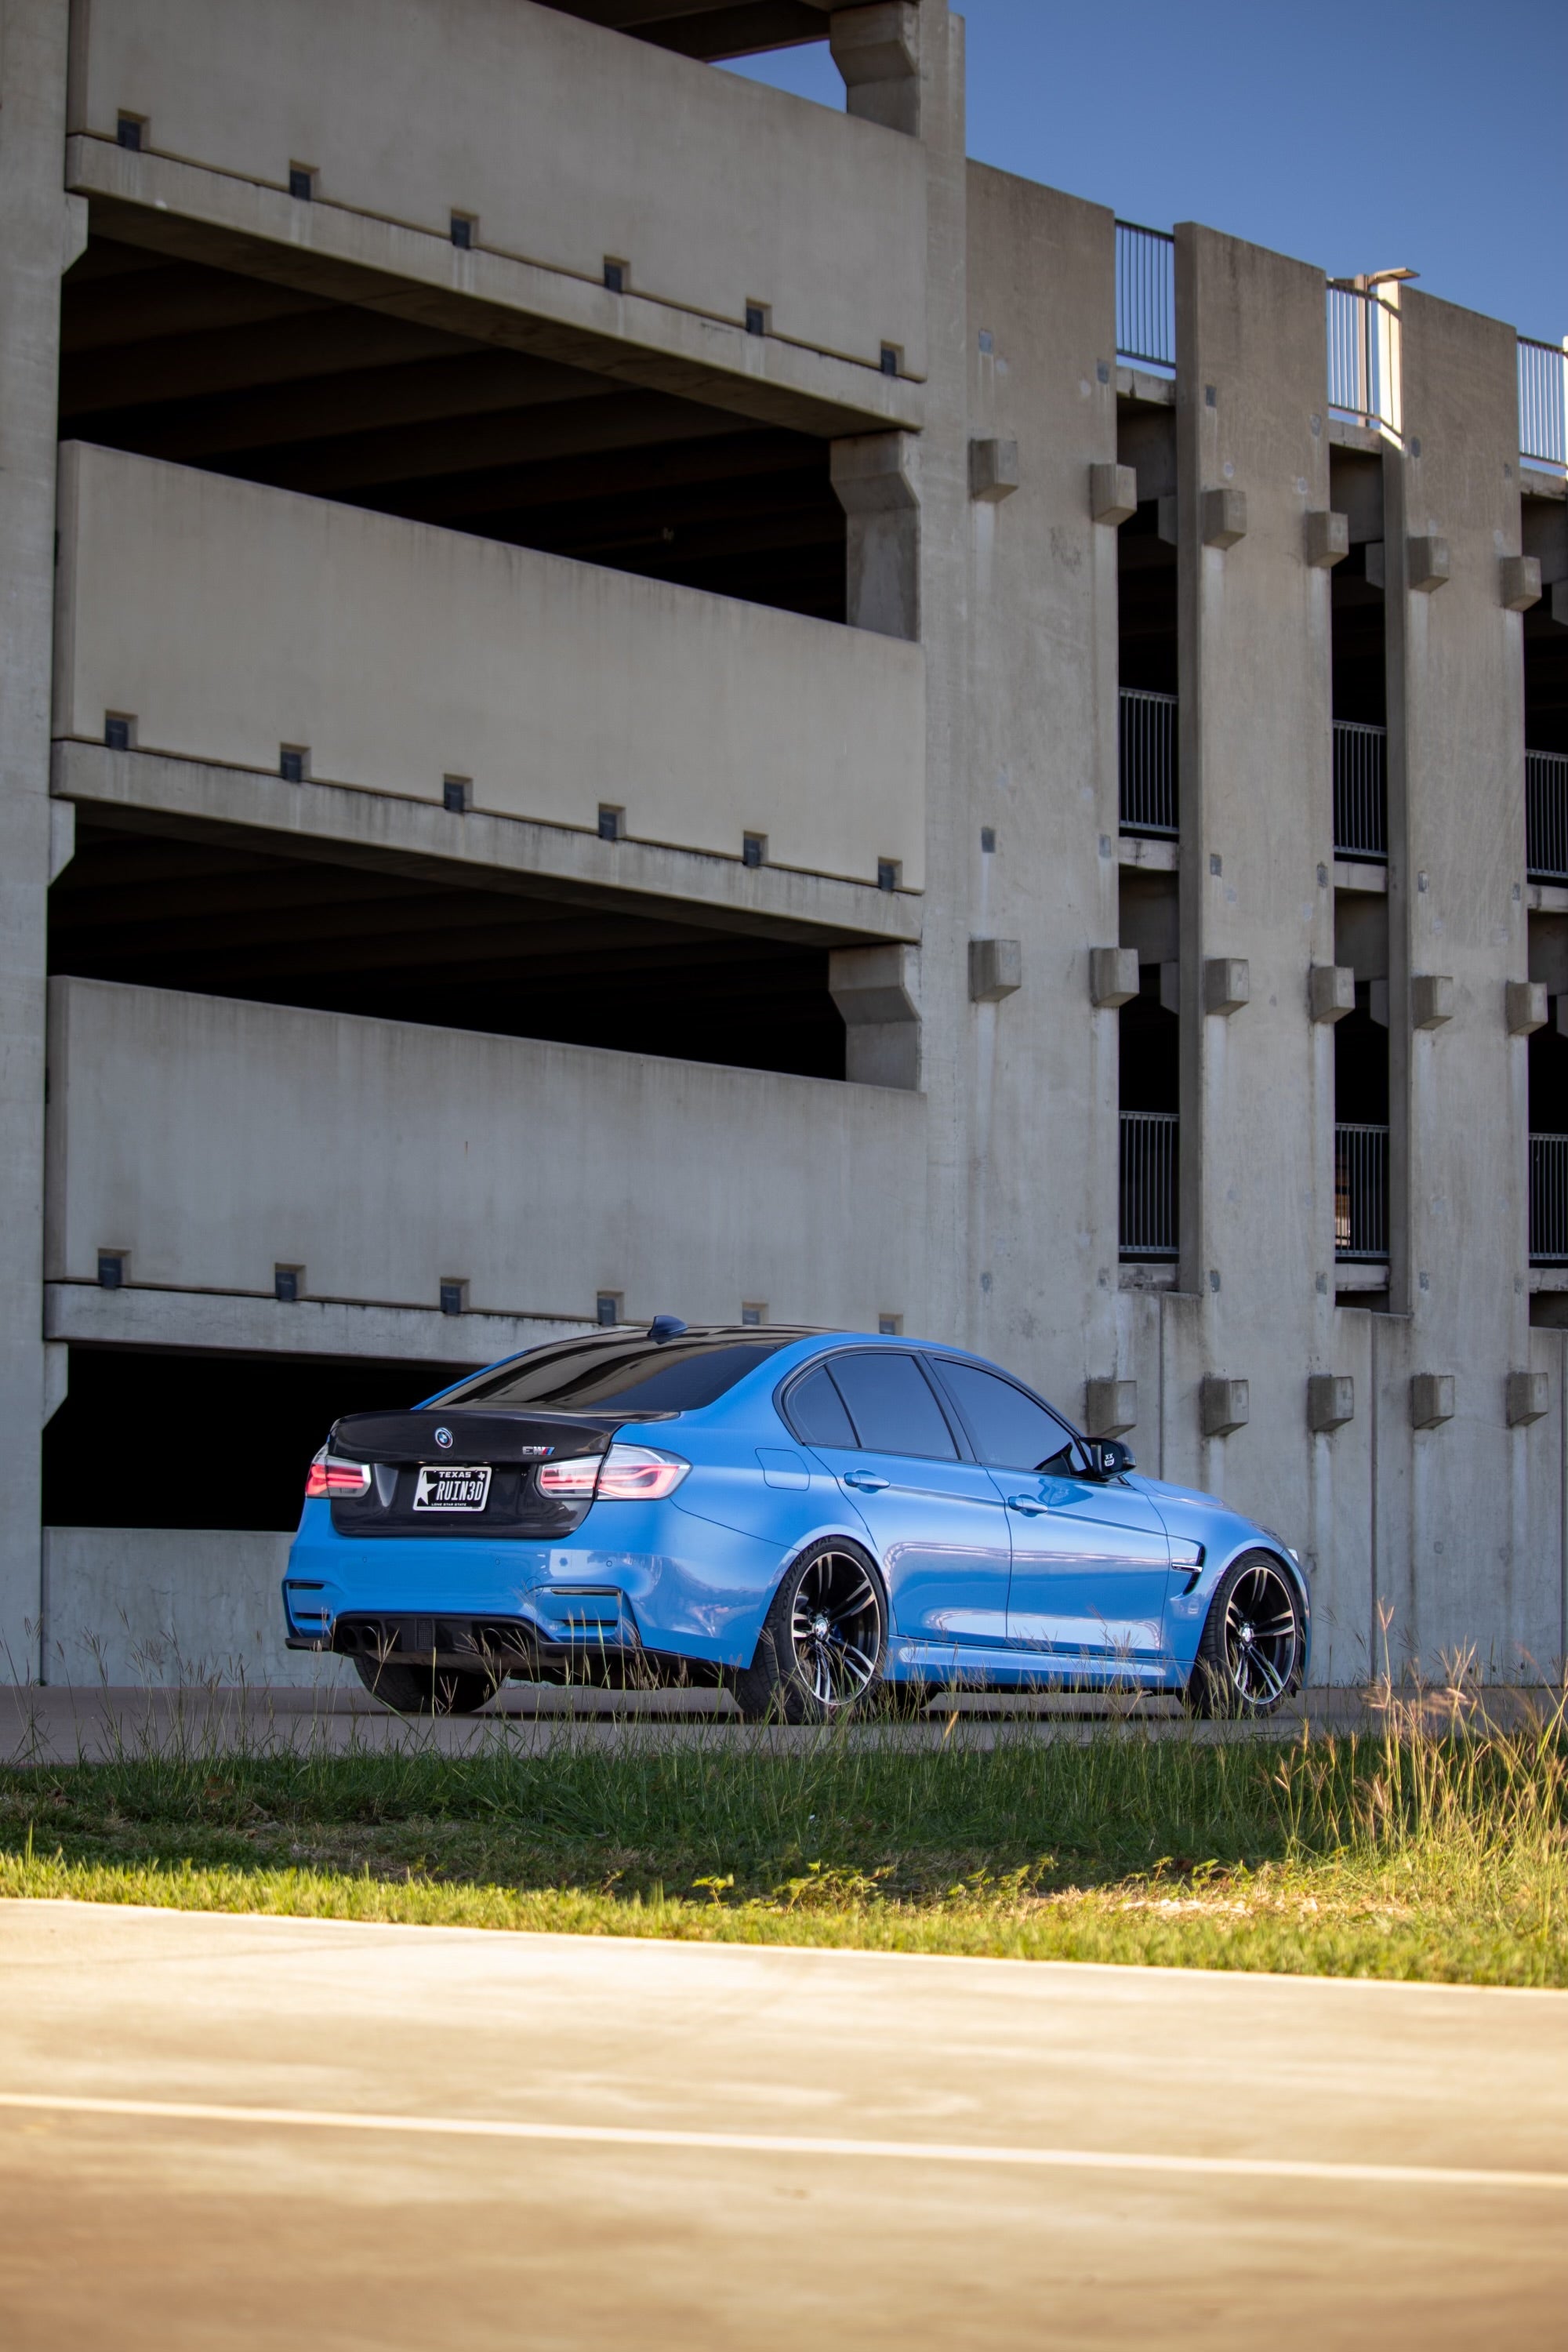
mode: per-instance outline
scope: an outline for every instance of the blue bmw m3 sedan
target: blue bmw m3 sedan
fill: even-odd
[[[749,1717],[819,1722],[856,1706],[914,1707],[942,1689],[1150,1688],[1184,1692],[1201,1711],[1264,1716],[1299,1688],[1308,1666],[1310,1580],[1293,1549],[1208,1496],[1139,1476],[1125,1445],[1088,1441],[1020,1380],[962,1350],[903,1339],[784,1328],[693,1328],[662,1316],[647,1331],[616,1328],[550,1343],[489,1368],[406,1411],[344,1416],[312,1462],[283,1590],[289,1646],[350,1658],[368,1688],[403,1713],[470,1713],[507,1678],[567,1683],[723,1685]]]

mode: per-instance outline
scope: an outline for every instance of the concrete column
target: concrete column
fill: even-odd
[[[1454,1418],[1403,1436],[1411,1461],[1409,1516],[1387,1525],[1378,1581],[1395,1614],[1395,1643],[1437,1671],[1444,1652],[1479,1642],[1486,1664],[1510,1671],[1526,1650],[1544,1666],[1560,1641],[1559,1530],[1529,1523],[1529,1458],[1548,1442],[1540,1423],[1508,1426],[1508,1375],[1528,1367],[1528,1039],[1509,1033],[1507,985],[1528,978],[1521,614],[1503,604],[1499,559],[1521,551],[1516,352],[1512,329],[1405,288],[1400,289],[1403,448],[1390,447],[1384,467],[1389,722],[1390,1038],[1395,1304],[1408,1315],[1404,1380],[1454,1375]],[[1446,542],[1447,579],[1433,551]]]
[[[912,641],[920,636],[920,550],[919,441],[912,434],[896,433],[847,437],[831,445],[831,483],[847,519],[846,617],[851,626]]]
[[[1195,1414],[1204,1378],[1249,1381],[1247,1423],[1202,1439],[1201,1482],[1301,1538],[1331,1508],[1308,1431],[1308,1376],[1343,1370],[1333,1361],[1332,1027],[1311,1018],[1310,967],[1333,964],[1329,573],[1310,561],[1308,515],[1330,506],[1323,278],[1315,269],[1190,224],[1176,230],[1178,545],[1181,796],[1181,1289],[1192,1297],[1175,1411]]]
[[[830,50],[845,82],[847,111],[917,137],[921,131],[921,9],[918,0],[879,0],[879,5],[856,6],[833,12],[829,17]],[[945,16],[945,7],[931,13]]]
[[[1110,944],[1118,940],[1117,507],[1096,518],[1096,468],[1115,469],[1114,225],[1110,211],[972,163],[968,173],[968,390],[970,435],[1017,445],[1017,488],[1003,501],[972,497],[964,520],[971,566],[966,822],[953,845],[977,933],[997,932],[1019,940],[1021,989],[1001,1004],[973,1007],[963,1053],[971,1075],[970,1309],[973,1344],[1033,1378],[1073,1417],[1087,1414],[1089,1384],[1131,1381],[1136,1368],[1118,1342],[1118,1003],[1125,980]],[[1140,1378],[1133,1447],[1153,1465],[1155,1378]]]
[[[49,877],[48,761],[53,614],[53,553],[59,278],[85,238],[85,205],[62,192],[68,0],[8,0],[0,45],[0,216],[6,227],[0,257],[0,548],[4,549],[4,625],[0,629],[0,1673],[36,1676],[40,1609],[39,1440],[47,1403],[42,1307],[42,1228],[47,888]]]

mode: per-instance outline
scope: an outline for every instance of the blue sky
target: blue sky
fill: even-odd
[[[1568,0],[1383,0],[1360,6],[1325,0],[1310,9],[1269,0],[1212,0],[1200,13],[1175,1],[1122,0],[1114,9],[1040,0],[968,0],[968,148],[977,159],[1110,205],[1121,216],[1163,229],[1189,217],[1321,265],[1333,276],[1403,265],[1417,269],[1424,289],[1508,320],[1522,332],[1556,342],[1568,333]],[[742,62],[736,69],[841,109],[844,93],[825,44]]]

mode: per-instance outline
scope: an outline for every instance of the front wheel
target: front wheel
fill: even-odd
[[[1199,1715],[1237,1718],[1268,1717],[1300,1688],[1305,1665],[1306,1639],[1304,1612],[1295,1582],[1273,1555],[1254,1551],[1234,1563],[1219,1582],[1213,1598],[1188,1687],[1188,1702]]]
[[[360,1655],[353,1661],[364,1686],[391,1709],[403,1715],[424,1716],[471,1715],[484,1705],[498,1686],[495,1678],[484,1672],[443,1669],[431,1664],[416,1665],[405,1663],[381,1662],[372,1655]]]
[[[828,1721],[847,1713],[864,1698],[879,1676],[887,1634],[880,1583],[866,1557],[847,1543],[831,1540],[814,1546],[784,1577],[765,1620],[752,1664],[733,1678],[732,1690],[742,1715],[750,1721],[771,1719],[795,1724]]]

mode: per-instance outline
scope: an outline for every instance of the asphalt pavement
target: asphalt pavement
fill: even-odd
[[[74,2347],[695,2347],[979,2346],[1435,2347],[1563,2342],[1568,2304],[1568,1995],[502,1934],[19,1903],[0,1905],[0,2335],[9,2352]]]

